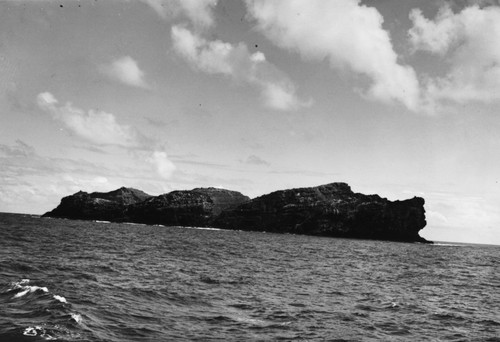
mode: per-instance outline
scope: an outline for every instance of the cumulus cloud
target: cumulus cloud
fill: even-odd
[[[482,102],[487,103],[500,100],[500,7],[487,7],[481,8],[477,6],[468,7],[457,13],[453,12],[449,6],[444,6],[433,20],[425,18],[420,10],[416,9],[412,10],[410,15],[413,25],[409,32],[410,41],[414,49],[424,51],[444,57],[449,61],[449,69],[444,77],[431,78],[426,85],[426,95],[430,103],[444,101],[462,104],[469,102]]]
[[[159,176],[165,179],[169,179],[172,175],[176,168],[174,164],[168,158],[167,153],[160,151],[154,151],[148,161],[153,165],[157,172]]]
[[[279,110],[292,110],[308,104],[300,101],[295,92],[295,87],[286,75],[266,60],[265,55],[261,52],[250,53],[247,47],[244,43],[233,45],[219,40],[209,41],[195,34],[183,27],[173,26],[171,34],[175,51],[181,56],[195,69],[210,74],[221,74],[240,82],[245,82],[259,89],[264,102],[268,107]]]
[[[142,147],[145,143],[146,139],[130,126],[124,125],[120,125],[113,114],[102,111],[98,111],[90,110],[86,112],[82,109],[75,107],[69,102],[64,105],[60,105],[57,99],[50,92],[44,92],[37,95],[37,103],[40,108],[51,115],[55,119],[61,122],[72,132],[81,138],[90,142],[100,145],[113,145],[125,147]]]
[[[164,19],[171,17],[184,16],[186,17],[198,27],[209,27],[214,24],[213,9],[216,5],[218,1],[216,0],[140,0],[154,9],[157,14]]]
[[[138,87],[143,88],[149,88],[149,86],[146,82],[144,78],[144,73],[139,67],[136,61],[132,57],[128,56],[125,56],[115,60],[110,64],[101,67],[102,72],[111,78],[118,81],[130,86]]]
[[[383,18],[377,9],[360,4],[360,0],[338,0],[332,1],[314,0],[291,1],[287,0],[245,0],[249,15],[256,21],[257,29],[278,46],[298,52],[304,59],[321,61],[326,58],[334,69],[348,68],[354,72],[368,77],[371,83],[366,95],[374,99],[388,103],[396,101],[413,110],[417,109],[419,96],[419,83],[412,67],[398,64],[398,57],[393,48],[389,34],[382,28]]]

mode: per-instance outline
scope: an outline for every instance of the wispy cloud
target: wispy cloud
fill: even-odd
[[[382,26],[383,18],[377,9],[361,4],[359,0],[337,0],[333,1],[313,0],[294,1],[282,0],[245,0],[250,17],[254,19],[258,30],[279,47],[298,52],[304,59],[322,61],[326,58],[333,69],[349,69],[358,74],[367,76],[371,80],[371,85],[366,92],[366,96],[386,103],[399,102],[412,110],[417,110],[419,98],[419,83],[415,72],[411,66],[398,64],[398,57],[393,48],[389,34]]]
[[[246,164],[255,165],[265,166],[269,166],[271,164],[258,156],[254,155],[249,155],[246,160],[242,161]]]
[[[54,119],[61,122],[73,133],[79,137],[89,142],[99,145],[112,145],[133,148],[143,148],[147,143],[147,139],[131,126],[119,124],[113,114],[102,111],[86,110],[75,107],[69,102],[64,105],[60,105],[58,100],[49,92],[44,92],[37,95],[37,103],[40,108],[51,115]]]
[[[128,56],[124,56],[113,61],[109,64],[101,66],[100,70],[109,77],[124,84],[135,87],[146,88],[150,87],[145,80],[145,75],[143,71],[139,68],[138,64],[132,57]]]
[[[4,155],[10,157],[28,157],[33,156],[35,152],[34,148],[30,145],[27,144],[20,139],[16,140],[16,141],[14,146],[12,146],[4,144],[0,144],[0,155]]]
[[[13,145],[0,144],[0,205],[4,211],[21,212],[29,208],[32,213],[42,213],[57,205],[61,197],[82,189],[94,190],[106,188],[113,186],[113,182],[107,182],[108,177],[102,175],[110,175],[114,178],[121,175],[102,165],[97,165],[87,161],[40,156],[33,146],[18,140]]]
[[[261,52],[250,53],[246,45],[242,43],[235,45],[217,40],[209,41],[181,26],[173,26],[171,34],[175,51],[181,56],[195,69],[210,74],[221,74],[231,78],[236,81],[247,83],[259,89],[264,102],[269,108],[280,110],[293,110],[311,103],[304,103],[297,97],[294,85],[286,75],[266,60],[265,55]]]
[[[167,19],[172,17],[183,16],[187,17],[195,26],[203,28],[204,27],[209,27],[214,25],[214,20],[213,9],[216,5],[218,1],[216,0],[140,0],[149,5],[158,15],[164,19]]]
[[[163,120],[146,117],[144,117],[145,121],[150,125],[154,127],[161,127],[161,128],[165,127],[169,125],[175,125],[175,123],[173,121],[173,120],[167,123],[168,122],[163,121]]]
[[[175,166],[168,158],[166,152],[156,149],[153,142],[131,126],[119,124],[113,114],[100,111],[96,111],[90,110],[86,112],[80,108],[74,107],[70,102],[63,105],[59,105],[59,101],[49,92],[44,92],[37,95],[37,102],[40,108],[51,115],[54,119],[61,122],[73,133],[82,139],[94,144],[101,146],[117,146],[130,149],[143,151],[137,155],[147,153],[145,160],[150,163],[161,178],[170,178],[175,170]]]
[[[165,187],[165,179],[172,176],[175,167],[169,160],[164,152],[158,151],[140,151],[136,153],[124,153],[120,165],[100,163],[95,163],[80,159],[47,157],[38,154],[34,147],[19,140],[12,144],[0,144],[0,206],[3,210],[13,212],[23,212],[28,207],[31,213],[42,213],[55,207],[59,202],[61,198],[80,190],[89,192],[96,191],[108,191],[123,186],[131,186],[143,189],[152,193],[157,193]]]
[[[445,5],[433,20],[425,18],[419,9],[413,9],[409,16],[414,25],[409,32],[410,41],[414,49],[424,51],[445,58],[449,64],[447,74],[443,77],[428,79],[425,90],[428,104],[432,107],[444,102],[462,104],[473,102],[489,103],[500,100],[500,7],[483,7],[475,6],[467,7],[457,13],[453,12],[450,7]]]

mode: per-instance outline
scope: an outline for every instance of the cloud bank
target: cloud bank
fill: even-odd
[[[300,101],[295,93],[295,86],[284,74],[273,65],[267,61],[265,55],[261,52],[250,53],[247,47],[244,43],[233,45],[219,40],[209,41],[180,26],[173,26],[171,32],[174,50],[188,62],[195,69],[210,74],[222,74],[236,81],[249,84],[259,89],[265,105],[273,109],[282,110],[293,110],[308,104]]]
[[[431,79],[426,83],[426,91],[427,101],[432,103],[447,102],[462,104],[470,102],[479,102],[488,103],[500,100],[500,7],[483,7],[473,6],[465,8],[458,13],[454,13],[449,6],[444,6],[439,12],[434,20],[426,19],[419,9],[411,10],[410,17],[414,25],[409,32],[410,41],[415,51],[420,50],[445,58],[449,63],[449,70],[445,76]]]
[[[135,87],[145,88],[149,88],[149,86],[145,80],[144,76],[144,72],[140,69],[136,61],[132,57],[128,56],[125,56],[115,60],[110,64],[106,65],[101,68],[102,72],[112,79],[116,80],[124,84]]]
[[[306,60],[322,61],[326,58],[333,69],[343,69],[347,67],[354,72],[367,77],[371,84],[366,92],[367,97],[387,103],[397,102],[401,103],[411,110],[417,110],[420,95],[418,78],[412,67],[399,64],[397,55],[393,49],[389,33],[382,28],[383,18],[377,9],[360,4],[360,0],[338,0],[332,1],[314,0],[300,1],[278,0],[269,1],[263,0],[246,0],[247,9],[250,17],[255,20],[258,30],[279,47],[297,52]]]

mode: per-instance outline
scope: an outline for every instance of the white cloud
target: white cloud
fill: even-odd
[[[49,106],[54,105],[58,103],[58,101],[52,94],[48,92],[44,92],[39,94],[37,100],[38,100],[38,104],[41,105]]]
[[[267,83],[262,85],[262,94],[265,103],[268,107],[280,110],[285,110],[294,109],[298,106],[298,102],[296,97],[295,97],[293,88],[291,89],[284,84]]]
[[[246,45],[242,43],[234,45],[219,40],[208,41],[185,28],[173,25],[171,34],[175,51],[189,62],[193,68],[211,74],[221,74],[229,77],[237,81],[248,83],[259,89],[265,104],[271,108],[279,110],[292,110],[308,104],[300,101],[295,93],[295,88],[292,82],[279,70],[265,59],[265,55],[261,52],[250,53]]]
[[[185,16],[198,27],[209,27],[214,24],[213,9],[219,0],[140,0],[147,4],[155,10],[159,16],[165,19],[169,17]]]
[[[258,29],[269,39],[278,46],[298,52],[304,59],[321,61],[327,58],[332,68],[339,69],[348,68],[356,73],[367,76],[372,83],[366,94],[374,99],[388,103],[398,101],[413,111],[418,107],[419,85],[415,72],[411,67],[398,64],[398,57],[393,49],[389,33],[382,28],[383,18],[375,8],[360,4],[360,0],[337,0],[333,1],[315,0],[290,1],[286,0],[246,0],[248,11],[251,17],[255,19]]]
[[[426,207],[427,227],[422,232],[430,239],[468,242],[491,243],[500,243],[497,228],[500,222],[500,215],[497,208],[500,202],[500,198],[495,194],[483,194],[476,196],[470,194],[466,195],[458,193],[428,193],[426,196]]]
[[[113,114],[102,111],[98,111],[90,110],[87,112],[79,108],[73,107],[71,103],[66,103],[66,105],[59,105],[57,100],[51,93],[46,92],[38,94],[37,101],[40,108],[49,113],[55,119],[62,122],[68,129],[78,136],[86,140],[99,145],[115,145],[125,147],[141,147],[144,143],[144,138],[135,130],[131,127],[126,125],[120,125],[116,120]]]
[[[134,59],[129,56],[125,56],[115,60],[110,64],[106,65],[101,68],[102,72],[109,76],[111,78],[128,85],[136,87],[145,88],[149,88],[149,86],[146,82],[144,78],[144,73],[139,67],[137,63]]]
[[[161,177],[165,179],[169,179],[172,175],[176,168],[174,164],[169,160],[167,154],[164,152],[158,151],[154,151],[152,155],[148,160],[155,168],[157,172]]]
[[[434,20],[426,19],[420,10],[414,9],[409,15],[414,25],[409,32],[410,41],[414,49],[425,51],[446,58],[449,64],[449,69],[444,77],[431,78],[426,85],[426,95],[428,103],[448,102],[462,104],[470,102],[479,102],[488,103],[500,100],[500,7],[483,7],[473,6],[465,8],[456,14],[446,5],[439,12]]]

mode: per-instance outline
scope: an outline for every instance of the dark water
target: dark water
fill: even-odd
[[[231,231],[193,229],[48,219],[0,213],[0,341],[36,341],[40,340],[83,341],[380,341],[500,341],[500,248],[493,246],[458,246],[410,244]]]

